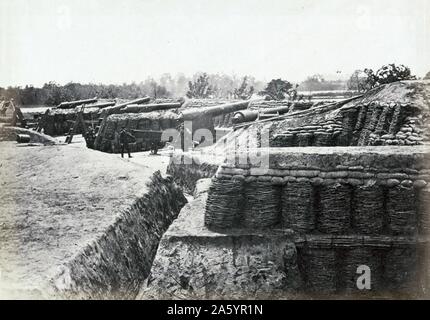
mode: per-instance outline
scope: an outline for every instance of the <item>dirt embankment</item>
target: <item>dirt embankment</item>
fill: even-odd
[[[8,126],[0,125],[0,141],[17,141],[17,134],[21,134],[30,136],[30,143],[48,145],[53,145],[59,142],[55,139],[48,135],[24,128]]]
[[[16,298],[71,297],[75,298],[133,297],[136,293],[135,289],[148,273],[159,239],[186,201],[182,193],[170,179],[153,174],[158,170],[164,173],[167,165],[165,160],[141,154],[130,160],[84,148],[80,144],[28,147],[9,142],[0,142],[0,297]]]
[[[161,237],[186,202],[182,193],[170,177],[164,178],[157,171],[148,185],[149,190],[145,195],[134,202],[131,207],[125,210],[107,230],[103,235],[90,243],[69,262],[61,267],[59,272],[53,277],[53,285],[61,297],[95,299],[111,298],[122,299],[131,299],[135,297],[143,281],[148,275]]]

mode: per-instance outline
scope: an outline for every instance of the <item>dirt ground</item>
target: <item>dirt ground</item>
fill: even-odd
[[[117,154],[108,154],[86,148],[81,136],[75,136],[73,143],[68,145],[40,146],[19,145],[15,142],[0,142],[0,298],[39,298],[49,279],[59,266],[72,257],[86,244],[101,234],[112,222],[119,213],[145,192],[149,177],[158,169],[164,174],[170,158],[166,156],[152,156],[147,153],[136,153],[132,159],[124,158]]]

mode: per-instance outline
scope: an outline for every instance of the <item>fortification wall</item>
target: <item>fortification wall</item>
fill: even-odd
[[[171,111],[152,111],[154,112],[140,113],[136,114],[132,113],[120,114],[114,114],[107,117],[105,125],[102,132],[98,133],[101,135],[101,142],[99,145],[99,150],[107,152],[117,153],[120,152],[120,147],[117,134],[123,126],[136,137],[136,142],[129,145],[132,152],[150,150],[151,144],[153,140],[160,141],[161,133],[157,132],[171,128],[177,128],[180,124],[177,114]],[[132,130],[152,131],[146,133]]]
[[[77,113],[80,107],[69,109],[58,109],[54,108],[45,113],[41,115],[40,125],[39,126],[44,129],[44,133],[48,135],[55,136],[68,134],[69,130],[72,129],[77,117]],[[83,119],[88,122],[89,126],[91,121],[96,124],[99,119],[100,115],[100,108],[96,107],[86,107],[83,114]],[[75,134],[83,133],[83,129],[81,125],[78,125],[77,131]]]
[[[361,97],[357,97],[349,102],[332,107],[323,107],[279,120],[271,127],[273,134],[271,145],[275,147],[306,146],[338,146],[409,145],[418,145],[430,141],[430,136],[428,118],[428,98],[430,94],[430,81],[406,81],[404,82],[397,82],[373,89]]]
[[[215,131],[222,128],[226,129],[232,127],[232,123],[233,113],[222,114],[214,117],[210,116],[205,116],[194,119],[188,122],[187,127],[191,122],[191,132],[187,132],[187,138],[184,134],[186,129],[180,115],[180,112],[189,108],[208,107],[225,103],[227,101],[195,99],[185,102],[180,108],[167,111],[156,111],[141,113],[130,113],[112,114],[107,117],[105,125],[100,128],[99,136],[100,142],[97,146],[100,151],[118,153],[120,149],[118,141],[116,141],[115,132],[118,132],[124,125],[129,131],[138,130],[148,131],[142,132],[136,131],[133,133],[137,139],[136,143],[129,144],[133,152],[150,150],[150,147],[153,142],[160,142],[161,133],[155,132],[170,129],[176,129],[180,136],[173,137],[174,144],[184,149],[185,139],[189,139],[188,144],[191,145],[193,139],[200,140],[193,135],[200,129],[206,129],[210,131],[214,139],[220,134]],[[160,147],[165,146],[162,140]]]
[[[298,254],[298,261],[305,290],[330,293],[357,289],[354,282],[357,265],[366,264],[374,271],[374,288],[377,292],[390,291],[409,293],[428,288],[429,272],[421,272],[428,267],[428,254],[424,249],[430,229],[429,218],[430,182],[430,155],[428,147],[350,147],[346,148],[289,148],[287,154],[283,149],[273,148],[266,150],[269,159],[267,167],[263,168],[253,165],[249,160],[244,164],[239,163],[223,164],[219,169],[209,189],[205,215],[205,224],[209,229],[219,232],[233,228],[247,230],[293,230]]]
[[[377,145],[417,145],[429,140],[428,131],[422,118],[414,110],[412,106],[392,103],[388,104],[373,103],[368,105],[359,105],[355,108],[343,109],[340,110],[329,118],[317,119],[314,121],[307,119],[307,123],[300,125],[295,125],[293,121],[288,121],[291,127],[279,134],[275,134],[272,142],[272,146],[345,146],[350,145],[354,146]],[[286,126],[285,122],[282,126]]]
[[[163,236],[161,241],[149,276],[145,281],[137,298],[142,299],[250,299],[258,298],[264,299],[288,298],[287,294],[300,286],[300,279],[295,258],[297,253],[290,232],[275,232],[263,234],[254,232],[245,233],[240,230],[231,230],[219,233],[208,230],[204,225],[204,210],[207,198],[207,189],[202,188],[195,198],[182,209],[178,217],[172,224]]]

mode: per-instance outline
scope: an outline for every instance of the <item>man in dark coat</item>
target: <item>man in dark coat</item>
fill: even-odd
[[[126,129],[124,125],[119,133],[119,141],[121,149],[121,156],[123,159],[124,155],[124,148],[127,152],[130,159],[132,157],[130,153],[129,143],[133,142],[135,141],[135,137],[130,133],[126,130]]]
[[[94,144],[95,138],[96,136],[93,128],[91,127],[90,127],[85,134],[85,138],[86,144],[87,147],[92,149],[94,148]]]

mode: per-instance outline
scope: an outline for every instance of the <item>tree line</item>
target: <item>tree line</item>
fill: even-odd
[[[298,85],[282,79],[273,79],[268,83],[258,80],[252,76],[241,76],[221,74],[195,73],[191,78],[179,73],[174,77],[167,73],[156,80],[148,77],[144,82],[118,85],[94,84],[84,84],[73,82],[62,85],[52,82],[46,83],[41,87],[32,86],[0,88],[0,97],[7,99],[14,99],[18,105],[44,105],[53,106],[65,101],[69,101],[85,99],[96,97],[103,99],[133,99],[144,96],[149,96],[153,98],[176,98],[184,96],[191,98],[240,99],[248,99],[254,94],[266,95],[268,99],[295,99],[297,88],[304,90],[317,90],[344,89],[346,83],[340,84],[339,82],[327,81],[318,75],[312,76]]]
[[[273,79],[266,83],[258,80],[251,76],[240,77],[235,75],[196,73],[191,77],[187,77],[183,74],[179,74],[174,77],[167,73],[162,75],[157,81],[152,78],[147,78],[144,82],[118,85],[92,84],[83,84],[72,82],[62,85],[52,82],[46,83],[40,88],[32,86],[0,88],[0,97],[7,99],[14,99],[18,105],[44,105],[53,106],[65,101],[69,101],[85,99],[96,97],[103,99],[133,99],[144,96],[149,96],[153,98],[176,98],[184,96],[191,98],[246,99],[250,98],[254,94],[258,94],[272,100],[299,100],[303,98],[298,91],[315,91],[348,90],[364,92],[379,85],[401,80],[409,80],[416,79],[407,66],[401,65],[389,64],[383,66],[376,71],[368,68],[355,71],[347,82],[342,80],[326,80],[322,75],[316,74],[308,77],[300,83],[294,83],[284,79]],[[430,79],[430,71],[424,78]]]
[[[179,74],[173,77],[169,74],[164,74],[157,81],[150,77],[139,83],[124,83],[119,85],[93,84],[95,83],[84,84],[73,82],[68,83],[64,85],[60,85],[54,82],[45,83],[42,87],[36,87],[32,85],[27,85],[23,87],[10,87],[4,88],[0,87],[0,97],[7,99],[14,99],[17,104],[22,105],[44,105],[53,106],[65,101],[69,101],[93,98],[96,97],[103,99],[133,99],[144,96],[149,96],[153,98],[178,98],[184,96],[195,98],[245,99],[254,93],[254,90],[262,90],[265,84],[251,76],[245,76],[243,77],[220,74],[197,73],[191,77],[187,77],[183,74]]]

